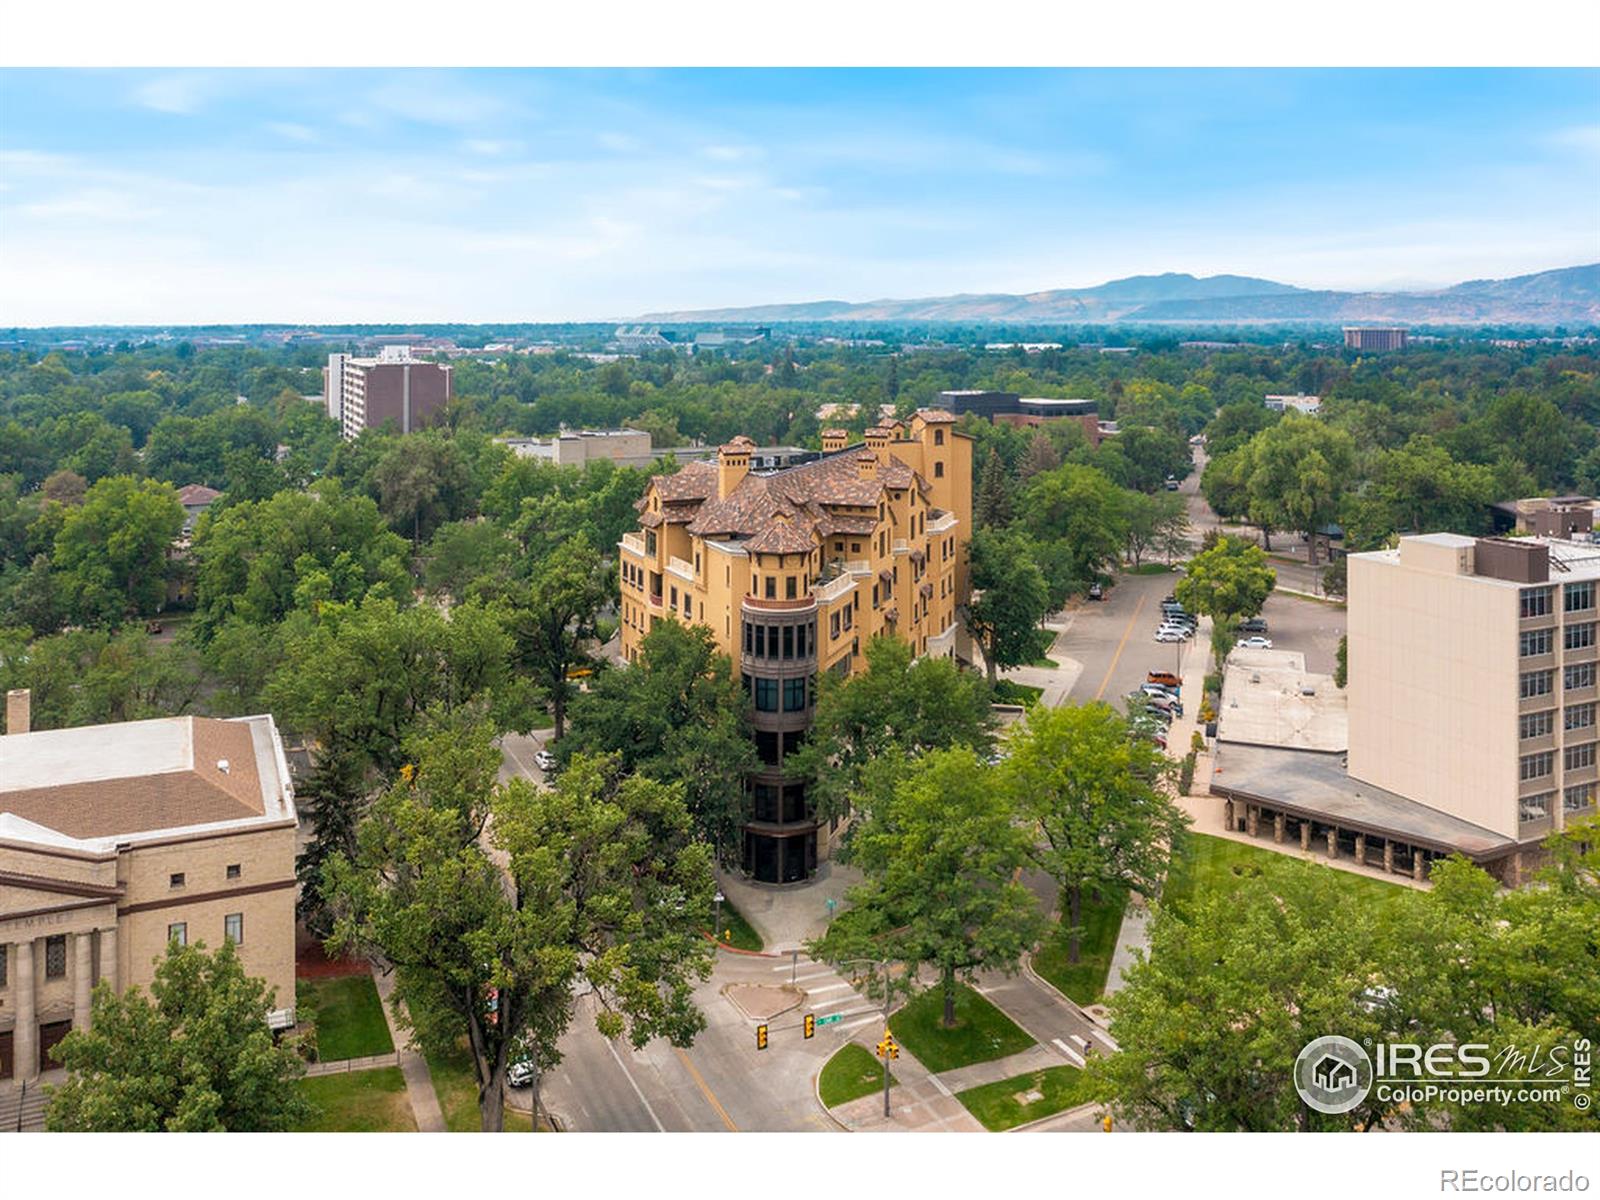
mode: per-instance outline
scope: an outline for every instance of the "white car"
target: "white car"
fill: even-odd
[[[1159,643],[1169,643],[1182,642],[1188,640],[1189,634],[1185,631],[1170,627],[1163,627],[1156,632],[1154,640]]]
[[[559,764],[556,756],[547,749],[540,749],[534,756],[535,761],[540,770],[549,773]]]
[[[1194,627],[1184,623],[1176,622],[1164,622],[1157,630],[1178,633],[1185,638],[1192,637],[1195,631]]]
[[[1251,649],[1270,649],[1274,646],[1270,638],[1259,636],[1252,636],[1240,640],[1237,644],[1240,648]]]
[[[534,1064],[529,1059],[512,1063],[508,1066],[506,1080],[510,1087],[521,1088],[531,1086],[534,1080],[535,1072]]]

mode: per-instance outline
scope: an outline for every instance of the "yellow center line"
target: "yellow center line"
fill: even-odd
[[[728,1130],[734,1132],[739,1132],[739,1128],[695,1067],[684,1050],[675,1047],[676,1053],[704,1096],[721,1118]]]
[[[1131,634],[1146,597],[1145,594],[1141,594],[1131,615],[1128,624],[1116,649],[1102,681],[1094,697],[1096,701],[1100,700],[1109,683],[1117,664]]]

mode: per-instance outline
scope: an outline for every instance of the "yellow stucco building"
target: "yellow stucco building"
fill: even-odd
[[[751,779],[752,819],[745,830],[744,867],[759,882],[803,881],[828,853],[832,827],[817,820],[801,781],[786,777],[783,760],[801,745],[811,724],[816,675],[827,670],[845,676],[857,668],[868,640],[882,632],[907,640],[916,655],[954,655],[958,645],[958,608],[968,594],[966,548],[972,525],[972,446],[949,412],[930,408],[913,414],[908,427],[897,421],[881,423],[853,445],[841,430],[825,429],[820,459],[768,473],[749,469],[754,443],[741,436],[720,448],[716,462],[692,463],[676,474],[654,477],[639,502],[640,530],[624,535],[619,547],[622,655],[631,662],[653,624],[667,618],[707,627],[746,681],[761,767]]]

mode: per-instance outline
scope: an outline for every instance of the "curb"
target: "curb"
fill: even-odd
[[[1022,963],[1025,973],[1067,1005],[1091,1026],[1109,1033],[1109,1029],[1053,984],[1035,971],[1032,964],[1032,952],[1023,956]]]
[[[814,1100],[829,1120],[842,1132],[851,1133],[857,1132],[836,1117],[828,1107],[820,1099],[820,1080],[821,1068],[812,1078]],[[830,1054],[829,1059],[825,1060],[824,1066],[834,1056]],[[834,1054],[838,1053],[844,1048],[843,1044]],[[854,1044],[847,1041],[844,1045]]]
[[[1101,1107],[1098,1101],[1092,1101],[1070,1108],[1064,1109],[1052,1114],[1001,1131],[1002,1134],[1008,1134],[1025,1132],[1046,1122],[1064,1117],[1071,1116],[1097,1109]]]
[[[729,953],[751,957],[772,958],[777,958],[782,956],[774,952],[748,950],[730,945],[718,940],[709,931],[699,930],[701,936],[707,941],[712,942],[717,949]]]

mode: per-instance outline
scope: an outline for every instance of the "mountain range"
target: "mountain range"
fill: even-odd
[[[1352,292],[1307,289],[1264,279],[1233,275],[1198,277],[1184,273],[1135,276],[1085,288],[1057,289],[1023,294],[987,293],[861,302],[823,301],[645,314],[637,320],[660,323],[768,323],[794,321],[962,322],[1243,324],[1247,323],[1389,321],[1411,324],[1466,324],[1583,325],[1600,323],[1600,262],[1498,280],[1475,280],[1432,291]]]

